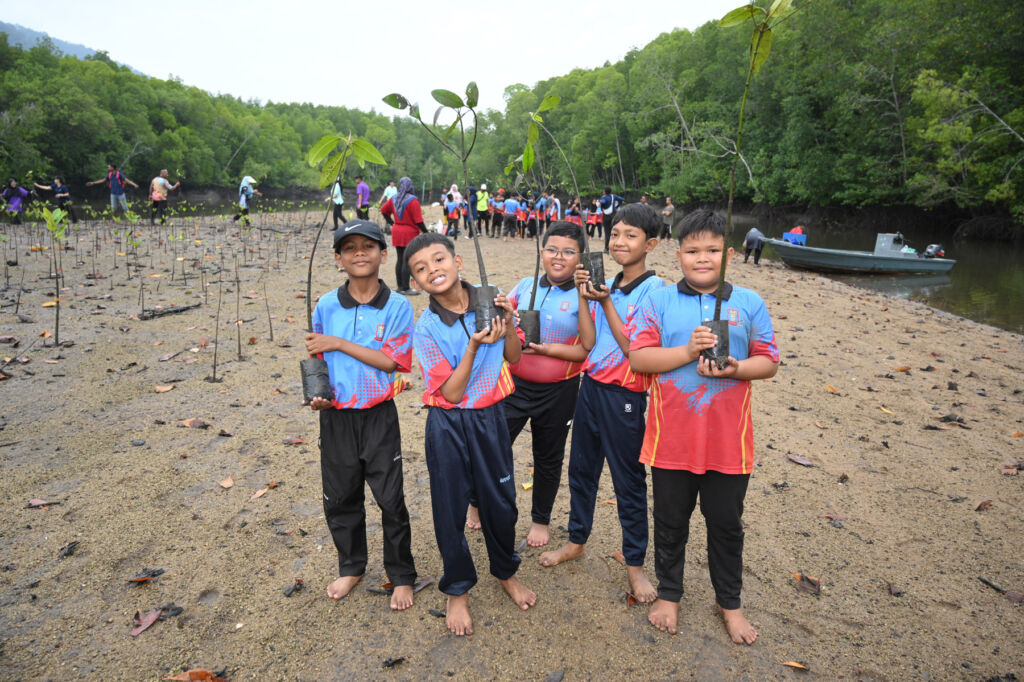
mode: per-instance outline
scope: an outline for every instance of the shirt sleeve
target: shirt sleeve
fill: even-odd
[[[321,297],[321,300],[317,302],[312,315],[312,327],[313,333],[320,334],[324,334],[324,308],[322,303],[323,297]],[[324,358],[322,353],[315,356],[317,357]]]
[[[453,373],[454,369],[448,361],[439,345],[429,334],[418,328],[414,331],[414,347],[417,359],[419,363],[428,394],[443,397],[440,393],[441,387]]]
[[[392,199],[388,198],[386,202],[382,206],[380,210],[381,214],[386,215],[394,215],[394,205]]]
[[[398,365],[397,371],[406,373],[411,371],[413,346],[412,345],[412,335],[414,327],[414,319],[412,307],[404,298],[400,304],[393,307],[389,314],[386,322],[385,341],[380,350]]]
[[[755,294],[754,307],[750,315],[751,323],[748,340],[748,357],[757,355],[765,356],[774,362],[779,362],[780,358],[773,327],[770,316],[762,298]]]
[[[647,296],[624,325],[623,332],[630,340],[630,350],[634,350],[649,347],[660,347],[662,334],[662,317],[654,302],[653,297]]]

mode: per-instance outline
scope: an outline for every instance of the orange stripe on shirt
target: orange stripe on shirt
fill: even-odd
[[[750,382],[747,382],[746,389],[740,412],[740,440],[741,462],[741,471],[745,474],[750,473],[752,466],[752,453],[748,452],[746,447],[747,427],[751,422],[751,406],[752,392]]]
[[[652,420],[648,420],[647,428],[652,429],[653,437],[653,442],[650,449],[649,466],[655,466],[655,462],[660,438],[662,418],[663,403],[661,393],[662,390],[660,382],[655,382],[652,388],[652,404],[655,408]]]

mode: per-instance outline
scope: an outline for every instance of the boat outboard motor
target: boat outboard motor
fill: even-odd
[[[944,247],[940,244],[929,244],[924,252],[924,258],[944,258],[945,256]]]

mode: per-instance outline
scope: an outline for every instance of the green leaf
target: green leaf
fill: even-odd
[[[420,121],[420,109],[418,103],[413,103],[409,108],[409,115]]]
[[[439,106],[435,112],[433,119],[433,125],[437,125],[440,114],[441,114],[445,107],[442,105],[443,106]]]
[[[775,17],[782,14],[789,8],[792,3],[792,0],[774,0],[768,12],[768,17]]]
[[[457,117],[448,128],[444,134],[443,139],[447,141],[447,140],[451,135],[454,131],[458,124],[461,119]]]
[[[539,137],[539,129],[536,123],[531,120],[528,126],[527,137],[527,146],[532,145],[536,143]]]
[[[753,4],[749,4],[735,9],[727,13],[718,23],[720,27],[731,27],[740,24],[753,17],[754,13],[757,9]]]
[[[766,60],[770,52],[771,47],[772,35],[771,29],[766,28],[762,31],[755,31],[752,37],[752,45],[751,64],[752,74],[756,74],[760,69]],[[760,34],[760,42],[757,41]]]
[[[471,107],[469,108],[475,107],[479,99],[479,90],[475,81],[471,81],[466,88],[466,106]]]
[[[512,171],[514,168],[515,161],[511,161],[506,167],[505,166],[504,173],[506,176],[510,176]]]
[[[350,150],[341,151],[328,159],[322,168],[319,180],[319,187],[325,187],[334,181],[344,169],[344,160]]]
[[[542,123],[543,119],[539,114],[535,113],[531,115],[532,120],[538,123]]]
[[[561,98],[557,95],[549,95],[544,98],[537,110],[538,113],[549,110],[559,105]]]
[[[397,109],[404,109],[408,106],[408,102],[405,97],[398,93],[391,93],[383,98],[383,101],[390,106]]]
[[[372,143],[360,138],[358,138],[352,141],[352,151],[359,160],[363,162],[367,162],[379,165],[387,165],[387,162],[377,148]]]
[[[310,148],[307,157],[307,161],[310,166],[314,166],[324,159],[343,139],[340,135],[330,134],[323,137]]]
[[[431,92],[434,99],[440,104],[455,109],[461,108],[464,104],[462,99],[456,94],[450,91],[442,89],[436,89]]]
[[[522,164],[524,172],[528,173],[532,167],[535,159],[534,150],[532,144],[527,144],[522,155]]]

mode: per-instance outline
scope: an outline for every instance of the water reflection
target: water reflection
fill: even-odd
[[[1024,333],[1024,243],[953,241],[951,235],[923,233],[903,230],[907,243],[922,252],[931,243],[943,243],[947,258],[957,259],[957,263],[949,274],[892,276],[884,275],[830,275],[836,280],[882,293],[907,297],[979,322],[990,324],[1018,333]],[[874,232],[847,229],[841,224],[825,228],[811,224],[805,224],[809,245],[814,247],[872,251],[876,236]],[[733,245],[742,253],[742,238],[751,226],[756,225],[768,236],[778,238],[794,224],[782,218],[774,221],[756,220],[748,216],[736,216],[734,222]],[[769,245],[763,254],[767,259],[780,260]],[[894,231],[898,226],[886,225],[882,231]]]

